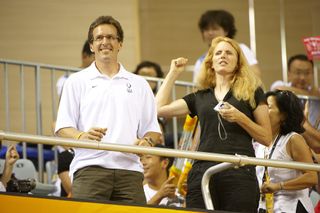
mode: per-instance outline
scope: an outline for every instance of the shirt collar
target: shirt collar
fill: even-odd
[[[105,75],[101,74],[99,70],[97,68],[94,61],[89,67],[89,77],[90,79],[101,78],[110,78]],[[128,76],[127,72],[124,67],[123,67],[121,63],[119,63],[120,67],[120,69],[118,73],[114,76],[113,77],[112,79],[120,79],[125,78],[123,79],[128,79],[129,76]]]

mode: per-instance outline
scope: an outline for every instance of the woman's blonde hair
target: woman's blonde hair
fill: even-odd
[[[216,73],[212,66],[212,62],[214,51],[217,45],[221,42],[226,42],[230,44],[234,48],[237,53],[238,58],[236,67],[234,71],[234,74],[232,78],[230,83],[233,95],[236,99],[245,101],[249,101],[252,108],[255,108],[256,106],[254,95],[257,88],[262,85],[260,80],[253,72],[249,70],[247,62],[238,43],[232,39],[225,37],[218,37],[212,40],[211,46],[203,62],[199,73],[197,77],[197,85],[198,89],[203,89],[214,88],[216,85]]]

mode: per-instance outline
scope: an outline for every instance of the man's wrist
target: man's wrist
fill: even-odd
[[[78,141],[85,132],[81,132],[79,133],[75,136],[76,141],[77,139]]]

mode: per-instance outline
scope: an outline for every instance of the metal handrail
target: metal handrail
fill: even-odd
[[[227,162],[223,162],[223,163],[218,164],[207,169],[202,178],[201,185],[202,192],[203,198],[206,208],[206,209],[210,210],[214,210],[214,205],[213,205],[210,191],[209,186],[211,176],[217,173],[230,168],[236,166],[236,164]]]
[[[261,158],[257,158],[238,155],[229,155],[225,154],[211,153],[195,151],[184,151],[172,149],[158,148],[152,147],[144,147],[133,145],[126,145],[114,143],[104,143],[92,141],[80,140],[69,139],[57,137],[41,136],[37,135],[0,131],[0,140],[19,141],[25,141],[30,143],[41,144],[45,144],[67,146],[82,148],[115,151],[139,154],[147,154],[172,157],[185,158],[207,161],[228,162],[233,163],[240,166],[249,165],[255,165],[273,167],[285,168],[303,170],[320,171],[320,165],[316,164],[296,162],[289,161],[269,160]]]

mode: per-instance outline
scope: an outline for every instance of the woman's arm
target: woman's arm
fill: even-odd
[[[69,171],[64,171],[58,174],[58,175],[61,180],[61,183],[64,189],[68,196],[71,193],[72,185],[69,175]]]
[[[170,93],[171,93],[174,84],[180,74],[185,68],[186,64],[188,60],[184,58],[179,58],[171,61],[170,69],[169,72],[163,82],[156,96],[156,99],[158,116],[167,117],[179,116],[188,114],[189,110],[187,105],[185,101],[181,99],[174,101],[173,102],[169,104]]]
[[[317,173],[314,171],[308,171],[304,170],[302,175],[296,178],[288,180],[284,182],[275,183],[269,182],[271,183],[264,183],[262,187],[262,192],[276,192],[282,190],[299,190],[307,188],[316,185],[318,180]],[[292,157],[293,161],[307,163],[313,163],[312,156],[310,149],[301,135],[293,135],[289,140],[286,146],[287,153]]]
[[[220,115],[226,120],[230,122],[235,122],[240,125],[243,129],[245,129],[252,138],[263,145],[268,146],[269,146],[272,140],[272,136],[270,120],[269,118],[267,105],[263,104],[258,105],[254,111],[253,110],[254,119],[255,121],[252,120],[243,113],[241,112],[230,104],[226,102],[224,102],[226,106],[227,107],[225,107],[219,111]]]
[[[304,139],[301,135],[293,135],[289,140],[286,147],[288,154],[292,157],[293,161],[307,163],[313,163],[312,154],[310,148],[307,144]],[[317,173],[314,171],[310,171],[304,170],[302,175],[294,179],[289,180],[283,183],[283,188],[287,190],[297,190],[307,188],[317,184]]]

